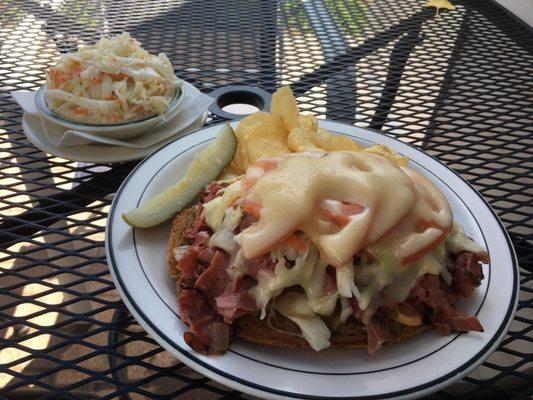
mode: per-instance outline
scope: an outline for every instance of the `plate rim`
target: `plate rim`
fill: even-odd
[[[519,284],[519,274],[518,263],[515,250],[508,233],[495,211],[484,197],[465,179],[457,172],[438,159],[408,142],[401,141],[397,138],[375,129],[350,125],[328,120],[319,120],[319,124],[323,124],[337,126],[341,132],[345,128],[367,130],[384,136],[394,141],[407,146],[436,162],[443,167],[451,172],[470,188],[490,212],[506,240],[513,269],[513,290],[509,304],[504,317],[495,333],[483,347],[467,361],[452,371],[429,382],[406,389],[377,395],[357,396],[338,396],[308,395],[280,390],[254,383],[216,368],[201,360],[189,350],[181,347],[160,330],[144,313],[127,290],[117,268],[114,254],[110,246],[112,234],[111,224],[115,219],[116,208],[121,193],[131,179],[142,165],[166,147],[181,139],[207,129],[239,121],[227,121],[203,127],[174,139],[155,151],[140,162],[127,176],[117,191],[111,205],[106,225],[105,239],[107,262],[116,287],[129,310],[139,321],[144,322],[143,326],[158,343],[182,362],[212,379],[249,394],[271,398],[296,399],[321,399],[366,400],[416,397],[424,395],[430,389],[440,388],[465,376],[484,361],[497,347],[502,341],[514,318],[518,302]]]

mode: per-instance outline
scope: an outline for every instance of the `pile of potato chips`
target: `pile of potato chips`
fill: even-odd
[[[290,87],[286,86],[280,89],[273,94],[271,105],[271,113],[263,112],[257,112],[246,117],[240,122],[235,132],[238,140],[238,147],[233,160],[224,175],[238,175],[244,173],[248,166],[263,158],[279,156],[287,153],[309,151],[352,151],[359,152],[364,151],[385,156],[399,165],[407,165],[408,159],[399,155],[394,151],[383,145],[376,145],[366,149],[354,141],[344,136],[333,135],[326,130],[319,127],[316,117],[309,115],[301,115]]]

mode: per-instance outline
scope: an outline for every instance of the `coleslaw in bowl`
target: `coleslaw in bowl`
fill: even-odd
[[[160,126],[174,119],[181,109],[180,105],[184,97],[182,89],[178,87],[175,97],[170,102],[166,112],[160,115],[149,116],[141,120],[114,124],[87,124],[80,122],[69,120],[55,113],[47,106],[45,97],[46,85],[43,85],[36,93],[34,102],[40,117],[54,124],[70,130],[80,131],[121,140],[130,139],[145,133]]]
[[[139,121],[167,112],[172,101],[179,95],[180,81],[174,74],[173,66],[163,52],[156,56],[143,49],[138,42],[126,32],[111,38],[102,38],[94,45],[82,47],[76,52],[62,55],[57,64],[48,71],[44,95],[47,108],[57,116],[68,121],[97,126],[122,124]]]

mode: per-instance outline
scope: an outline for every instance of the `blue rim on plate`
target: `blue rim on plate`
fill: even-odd
[[[140,119],[117,123],[115,124],[101,124],[87,123],[80,121],[68,119],[55,112],[48,107],[44,93],[46,89],[46,84],[43,84],[37,91],[35,99],[38,110],[42,113],[49,117],[60,121],[69,124],[81,127],[108,128],[118,127],[144,122],[157,117],[162,116],[175,106],[177,102],[182,100],[183,92],[181,86],[183,80],[179,80],[173,97],[169,103],[164,113],[151,115]]]
[[[150,320],[128,290],[121,275],[114,249],[111,245],[113,234],[111,224],[115,220],[117,204],[129,182],[143,165],[156,156],[158,152],[175,143],[173,141],[142,161],[130,174],[125,180],[117,192],[109,214],[106,232],[106,249],[108,257],[109,266],[120,292],[125,296],[126,302],[133,314],[139,318],[150,330],[156,334],[156,339],[166,348],[170,347],[185,358],[181,361],[187,360],[198,366],[213,373],[214,377],[220,377],[225,378],[223,383],[230,384],[235,383],[238,389],[251,388],[256,390],[263,394],[293,398],[306,398],[319,399],[332,398],[331,396],[318,396],[291,392],[258,384],[214,367],[200,359],[195,353],[187,348],[181,347],[158,327],[155,321]],[[414,396],[417,392],[444,384],[464,375],[486,358],[502,339],[510,324],[516,308],[518,297],[518,270],[516,256],[510,240],[500,220],[485,199],[458,174],[436,159],[413,146],[393,139],[397,142],[412,148],[437,162],[464,182],[479,198],[492,215],[505,239],[508,247],[513,269],[511,300],[497,330],[483,348],[462,365],[446,374],[426,383],[404,390],[368,396],[340,396],[334,398],[345,399],[370,399],[393,398],[405,396]],[[178,141],[199,131],[197,131],[183,136]],[[331,125],[342,125],[342,124],[327,122]],[[147,181],[145,189],[151,183]],[[185,148],[182,153],[190,150]],[[452,341],[461,336],[457,335]],[[196,147],[202,143],[195,143]],[[178,153],[174,158],[179,157]]]

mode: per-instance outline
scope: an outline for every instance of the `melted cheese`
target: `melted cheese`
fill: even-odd
[[[445,266],[433,252],[427,254],[417,261],[406,267],[400,265],[397,259],[389,252],[384,251],[380,255],[379,259],[370,265],[362,266],[356,269],[355,281],[361,293],[358,299],[360,309],[365,310],[369,308],[374,301],[378,301],[377,296],[382,293],[387,297],[392,298],[395,302],[400,303],[407,299],[411,289],[418,278],[426,274],[443,275],[449,274]]]
[[[382,157],[363,153],[341,152],[331,152],[320,157],[303,154],[297,154],[282,158],[277,168],[267,173],[258,180],[249,191],[248,196],[259,201],[262,207],[259,222],[241,233],[240,243],[245,257],[250,258],[260,255],[271,249],[280,240],[296,230],[304,231],[320,249],[322,259],[332,265],[341,265],[346,262],[365,245],[374,241],[395,226],[410,209],[415,199],[414,188],[410,178],[399,168],[390,161]],[[336,232],[324,231],[320,222],[319,205],[326,200],[333,200],[364,206],[364,211],[350,217],[349,223]]]
[[[271,254],[276,265],[274,271],[260,271],[258,283],[252,290],[263,311],[270,300],[281,294],[284,289],[293,286],[301,286],[306,293],[308,305],[315,314],[328,315],[332,314],[339,298],[356,297],[361,310],[369,309],[380,292],[385,291],[387,295],[399,301],[404,301],[417,277],[427,273],[440,274],[448,281],[450,276],[445,267],[444,257],[429,252],[441,243],[452,223],[451,209],[439,189],[430,181],[415,171],[404,166],[399,167],[389,160],[378,155],[347,152],[332,152],[327,154],[301,153],[280,158],[276,168],[257,175],[255,168],[250,169],[251,176],[245,178],[246,196],[261,205],[260,220],[237,236],[243,257],[248,258],[257,256],[273,248]],[[303,231],[310,242],[307,253],[288,256],[288,246],[275,246],[294,231]],[[348,216],[348,222],[341,227],[324,219],[323,208],[332,213],[341,213],[343,203],[357,205],[362,211]],[[325,272],[328,265],[335,266],[338,291],[327,296],[322,295]],[[376,258],[372,265],[354,268],[353,258],[365,246]],[[288,268],[286,260],[294,260],[294,266]]]

